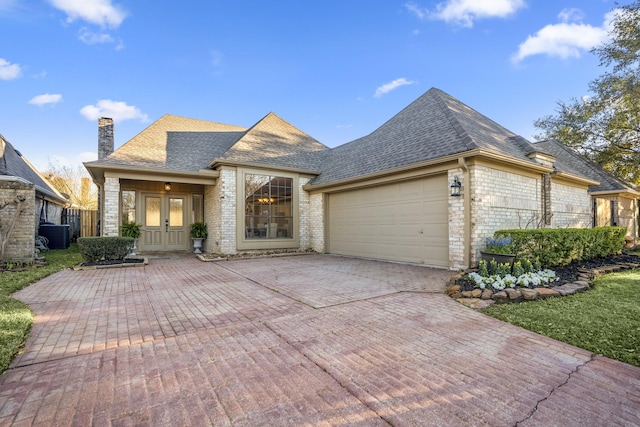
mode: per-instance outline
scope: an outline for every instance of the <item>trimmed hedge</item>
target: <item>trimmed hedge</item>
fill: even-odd
[[[120,260],[130,253],[131,248],[135,240],[131,237],[83,237],[77,239],[77,244],[81,254],[85,262],[98,262],[104,260]]]
[[[538,259],[544,267],[562,266],[575,261],[608,256],[621,253],[625,242],[626,228],[615,226],[585,228],[544,229],[519,230],[497,230],[493,236],[509,236],[513,238],[512,246],[517,258]]]

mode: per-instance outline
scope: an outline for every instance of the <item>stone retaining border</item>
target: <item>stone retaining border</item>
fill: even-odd
[[[468,272],[461,273],[452,277],[447,287],[447,294],[462,304],[475,309],[483,309],[495,303],[529,301],[546,298],[571,295],[580,292],[587,291],[590,287],[592,280],[600,275],[610,273],[631,269],[640,268],[640,264],[628,263],[622,263],[613,265],[600,267],[593,269],[585,269],[579,270],[578,279],[574,282],[556,286],[546,287],[529,288],[525,287],[509,288],[497,292],[487,288],[483,290],[477,289],[470,291],[461,291],[461,286],[454,283]]]

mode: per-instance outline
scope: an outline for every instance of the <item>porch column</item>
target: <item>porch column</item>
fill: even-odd
[[[103,218],[102,231],[102,236],[119,236],[119,209],[120,189],[119,178],[105,177],[104,188],[104,199],[102,205],[103,209],[102,220]]]

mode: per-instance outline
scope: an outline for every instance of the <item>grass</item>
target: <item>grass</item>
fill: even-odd
[[[33,315],[28,306],[11,297],[11,294],[49,275],[79,263],[82,259],[75,244],[65,250],[55,250],[44,253],[48,265],[39,268],[18,272],[11,272],[7,271],[0,273],[0,373],[4,372],[13,358],[24,344],[27,338],[33,323]]]
[[[485,314],[538,333],[611,358],[640,367],[640,305],[638,299],[640,292],[640,270],[631,270],[625,272],[615,273],[602,276],[594,281],[592,289],[587,292],[574,295],[520,303],[494,305],[484,310]]]

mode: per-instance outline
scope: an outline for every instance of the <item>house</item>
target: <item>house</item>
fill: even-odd
[[[588,177],[600,183],[589,187],[589,191],[592,201],[592,227],[614,225],[627,227],[627,241],[635,245],[640,242],[640,219],[638,202],[640,201],[640,191],[634,186],[616,177],[598,165],[587,160],[577,152],[555,140],[549,140],[534,143],[546,152],[552,154],[556,159],[555,166],[564,170],[571,170],[576,174]]]
[[[545,144],[533,144],[438,89],[432,88],[373,132],[336,148],[329,148],[271,112],[250,128],[165,115],[114,152],[112,119],[99,119],[99,160],[84,164],[101,191],[103,235],[118,235],[118,225],[130,219],[142,224],[141,251],[189,249],[188,225],[195,221],[205,221],[210,229],[205,250],[226,255],[243,251],[310,248],[320,252],[420,264],[461,270],[475,263],[487,237],[497,229],[535,227],[592,227],[592,201],[589,191],[602,184],[599,176],[583,173],[572,165],[561,163]]]
[[[6,139],[0,134],[0,260],[29,261],[34,259],[35,253],[35,237],[38,233],[40,224],[45,223],[60,224],[63,209],[68,203],[68,199],[51,186],[48,182],[26,158]]]

